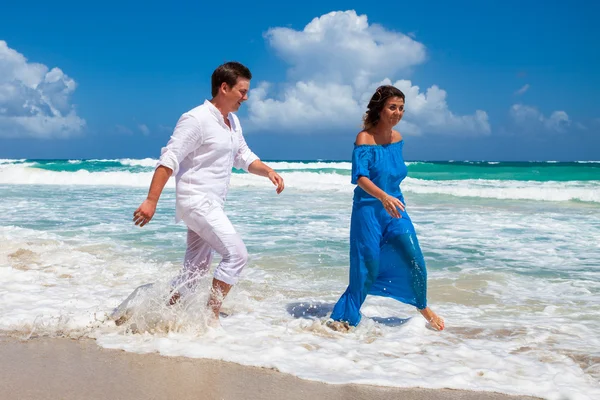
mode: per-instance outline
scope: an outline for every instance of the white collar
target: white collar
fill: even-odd
[[[208,100],[205,100],[204,104],[207,105],[207,106],[212,114],[219,119],[222,123],[226,125],[224,120],[223,115],[213,103]],[[232,112],[228,113],[228,119],[231,125],[232,123],[233,125],[234,118],[232,118]]]

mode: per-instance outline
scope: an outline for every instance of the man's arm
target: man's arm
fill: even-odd
[[[281,193],[284,189],[284,183],[283,178],[280,177],[278,173],[264,163],[259,159],[257,159],[248,166],[248,172],[252,173],[259,176],[268,177],[273,183],[276,187],[277,194]]]
[[[165,166],[161,165],[156,168],[153,176],[147,198],[133,214],[134,216],[133,220],[136,225],[140,225],[141,228],[150,221],[155,213],[157,204],[163,189],[173,172],[173,170]]]
[[[179,165],[183,159],[202,143],[202,133],[201,128],[196,119],[186,113],[181,116],[167,145],[162,148],[160,157],[151,182],[147,198],[134,213],[134,219],[135,225],[143,226],[151,220],[156,210],[157,203],[166,183],[172,174],[177,173],[179,169]]]

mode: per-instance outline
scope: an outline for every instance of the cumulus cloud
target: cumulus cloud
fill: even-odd
[[[270,98],[272,85],[264,82],[252,91],[248,101],[249,107],[249,118],[251,125],[264,131],[291,130],[309,133],[313,132],[346,127],[349,120],[353,120],[358,124],[362,109],[355,97],[353,86],[334,83],[319,84],[313,81],[299,81],[285,86],[281,99]]]
[[[544,115],[536,108],[531,106],[520,104],[514,104],[510,110],[510,115],[515,124],[527,131],[533,131],[542,129],[547,131],[564,133],[571,124],[568,114],[564,111],[555,111],[548,117]]]
[[[10,48],[5,41],[0,40],[0,137],[32,137],[37,138],[66,137],[80,132],[85,124],[84,120],[77,116],[74,108],[70,103],[70,97],[76,87],[75,81],[63,73],[61,69],[56,67],[51,69],[42,64],[29,62],[24,56],[15,50]]]
[[[406,35],[388,30],[376,24],[369,25],[366,15],[358,15],[353,11],[334,12],[315,18],[301,31],[285,28],[271,28],[265,35],[268,42],[283,60],[291,65],[290,72],[291,77],[301,78],[308,76],[313,80],[328,82],[350,82],[357,86],[366,85],[375,79],[393,74],[399,70],[409,68],[425,61],[425,46]]]
[[[525,93],[530,87],[530,85],[528,84],[526,84],[514,93],[517,95],[521,95]]]
[[[288,65],[288,82],[281,83],[261,82],[251,93],[248,103],[248,126],[251,131],[285,131],[302,132],[329,131],[343,129],[355,130],[360,128],[362,116],[371,95],[378,85],[391,82],[392,78],[399,74],[408,75],[413,68],[426,61],[426,47],[408,35],[392,31],[376,24],[369,24],[366,15],[357,15],[354,10],[342,12],[333,12],[315,18],[300,31],[281,27],[269,29],[265,35],[267,42]],[[409,134],[438,133],[485,134],[490,132],[487,114],[479,109],[472,115],[460,116],[451,112],[446,101],[447,93],[435,85],[421,92],[419,86],[413,86],[410,80],[400,80],[393,83],[405,93],[407,112],[399,128]]]
[[[426,132],[441,133],[482,134],[489,134],[491,130],[489,125],[487,113],[478,109],[473,115],[457,115],[451,112],[446,101],[447,92],[435,85],[422,92],[418,86],[413,86],[410,80],[399,80],[392,84],[401,90],[406,96],[406,114],[400,124],[400,128],[404,123],[406,133],[419,134]],[[392,82],[384,81],[384,85]]]

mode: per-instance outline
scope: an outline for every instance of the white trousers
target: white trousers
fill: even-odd
[[[220,204],[204,197],[190,212],[183,214],[182,219],[188,227],[187,238],[187,247],[183,267],[179,275],[173,283],[176,288],[182,292],[195,289],[199,279],[206,275],[210,268],[213,256],[213,250],[220,254],[222,258],[215,271],[214,278],[230,285],[237,283],[240,274],[248,261],[248,252],[240,236],[235,230]]]

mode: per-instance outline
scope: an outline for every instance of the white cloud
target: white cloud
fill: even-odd
[[[119,134],[132,135],[133,133],[133,131],[129,128],[123,125],[119,124],[117,124],[116,126],[115,124],[115,129]]]
[[[159,124],[157,128],[160,132],[165,132],[169,133],[173,132],[173,130],[174,128],[170,126]]]
[[[61,69],[55,67],[51,69],[42,64],[29,62],[24,56],[13,49],[9,48],[5,41],[0,40],[0,137],[32,137],[36,138],[65,137],[79,133],[85,124],[84,120],[79,117],[69,100],[76,87],[75,81],[63,73]]]
[[[249,107],[249,118],[251,125],[264,131],[277,131],[283,129],[301,131],[307,133],[316,132],[336,128],[343,128],[348,126],[348,122],[354,120],[358,129],[360,120],[356,117],[360,117],[362,110],[359,104],[354,98],[354,90],[351,86],[335,83],[319,84],[313,81],[299,81],[286,87],[283,93],[283,98],[279,99],[269,98],[268,94],[272,85],[262,82],[251,94],[248,101]]]
[[[143,135],[148,136],[150,134],[150,130],[147,126],[146,124],[138,124],[138,128],[142,133]]]
[[[376,24],[369,25],[366,15],[357,15],[354,10],[342,12],[334,12],[315,18],[300,31],[282,27],[269,29],[265,36],[268,42],[276,51],[284,61],[291,65],[290,76],[298,78],[309,76],[314,80],[340,82],[350,82],[355,85],[365,85],[380,77],[393,74],[399,70],[408,68],[422,63],[425,59],[425,46],[406,35],[388,30]]]
[[[333,12],[314,19],[300,31],[287,28],[272,28],[264,36],[282,59],[289,64],[288,75],[289,81],[281,84],[262,82],[252,91],[248,103],[248,130],[253,131],[280,131],[309,132],[347,129],[354,131],[360,129],[362,117],[369,99],[376,87],[383,83],[391,83],[391,77],[401,74],[408,74],[412,68],[424,62],[426,58],[426,47],[408,35],[388,30],[376,24],[369,24],[365,15],[357,15],[355,11]],[[464,116],[456,115],[449,110],[446,100],[447,93],[435,85],[422,92],[408,80],[400,80],[395,83],[405,94],[407,112],[400,126],[402,132],[415,134],[430,133],[488,134],[490,130],[487,114],[483,111],[477,110],[474,114]]]
[[[446,102],[447,92],[434,85],[424,92],[420,92],[419,86],[413,86],[410,80],[399,80],[392,84],[401,90],[406,95],[406,112],[400,124],[400,128],[405,123],[407,128],[404,129],[407,133],[420,134],[424,132],[445,133],[451,133],[455,132],[467,135],[470,134],[489,134],[491,130],[489,125],[487,113],[478,109],[473,115],[459,116],[450,111]],[[384,81],[384,85],[392,82]]]
[[[530,131],[544,129],[542,130],[557,132],[563,132],[570,126],[571,122],[568,115],[565,111],[554,111],[548,118],[544,115],[536,108],[531,106],[520,104],[514,104],[510,110],[510,114],[514,122],[520,127],[526,130]]]
[[[521,95],[525,93],[530,87],[530,85],[528,84],[526,84],[514,93],[517,95]]]

